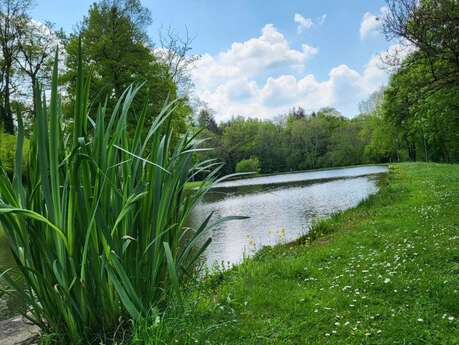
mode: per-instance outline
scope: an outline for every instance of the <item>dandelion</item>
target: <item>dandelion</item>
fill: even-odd
[[[384,281],[385,284],[389,283],[391,281],[390,278],[385,278]]]
[[[422,322],[425,321],[421,318],[418,318],[417,320],[418,322]]]

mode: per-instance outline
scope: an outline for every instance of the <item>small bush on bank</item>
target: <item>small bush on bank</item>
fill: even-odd
[[[250,172],[254,172],[259,173],[260,171],[260,162],[258,158],[256,157],[252,157],[252,158],[239,161],[236,166],[236,172],[239,173]]]

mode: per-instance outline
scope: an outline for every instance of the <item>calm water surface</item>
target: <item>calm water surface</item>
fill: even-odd
[[[377,182],[380,175],[388,170],[386,166],[364,166],[358,167],[267,176],[224,182],[211,191],[192,213],[191,225],[196,228],[213,210],[215,220],[224,216],[237,215],[249,216],[250,219],[227,222],[212,230],[211,236],[213,240],[205,255],[207,265],[221,264],[228,265],[240,262],[245,255],[249,256],[264,246],[291,241],[307,233],[311,224],[314,220],[355,206],[378,189]]]

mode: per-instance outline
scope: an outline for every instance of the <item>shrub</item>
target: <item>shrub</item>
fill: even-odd
[[[249,159],[242,160],[238,162],[235,169],[237,173],[250,172],[254,172],[258,173],[260,170],[260,162],[258,158],[256,157],[252,157]]]
[[[191,266],[211,241],[202,239],[206,229],[212,227],[209,216],[197,230],[186,228],[185,222],[192,209],[212,185],[219,168],[213,161],[194,164],[193,155],[199,142],[191,135],[184,135],[175,146],[171,145],[172,135],[168,125],[176,103],[169,103],[154,118],[150,127],[145,131],[146,118],[152,116],[147,105],[140,114],[133,114],[130,107],[140,87],[129,87],[109,115],[103,105],[94,112],[89,109],[89,78],[85,76],[80,60],[74,104],[73,132],[67,141],[61,127],[62,114],[57,85],[57,61],[54,66],[50,103],[46,106],[38,101],[35,122],[28,161],[30,167],[26,179],[22,179],[21,164],[16,164],[13,178],[0,174],[0,221],[8,238],[12,253],[25,284],[25,288],[16,284],[6,273],[2,275],[13,290],[7,293],[18,295],[24,303],[23,314],[44,330],[62,335],[61,343],[89,343],[114,333],[121,322],[148,314],[155,307],[159,307],[173,298],[180,302],[180,286]],[[206,179],[191,193],[185,191],[185,183],[202,170],[211,170]],[[127,135],[127,117],[137,115],[138,119],[132,136]],[[22,121],[19,117],[18,152],[22,152],[23,138]],[[22,157],[18,154],[15,162],[22,162]]]
[[[16,144],[16,137],[13,135],[7,134],[0,131],[0,163],[3,168],[7,173],[11,174],[13,171],[15,158]],[[23,152],[23,156],[28,154],[29,141],[25,139],[24,143]],[[22,164],[23,171],[26,167],[26,161],[24,160]]]

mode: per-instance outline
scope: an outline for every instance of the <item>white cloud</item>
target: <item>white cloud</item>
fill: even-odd
[[[294,22],[298,24],[298,26],[297,28],[299,33],[303,32],[303,31],[312,27],[313,26],[313,22],[311,18],[306,18],[301,15],[302,14],[295,13],[294,18]]]
[[[301,50],[292,49],[285,38],[272,24],[264,25],[260,36],[256,38],[252,38],[244,42],[236,42],[232,44],[230,49],[213,56],[209,54],[204,54],[201,59],[197,61],[191,74],[198,91],[205,89],[213,89],[225,81],[232,79],[239,79],[243,77],[249,78],[257,75],[262,72],[275,68],[301,70],[309,59],[318,53],[318,49],[303,43]]]
[[[358,103],[387,82],[388,72],[384,69],[380,56],[373,56],[360,72],[344,64],[332,68],[324,80],[319,80],[312,74],[304,74],[303,69],[308,59],[318,53],[318,49],[304,44],[300,50],[292,49],[282,34],[273,25],[268,25],[263,28],[261,36],[241,43],[233,43],[230,49],[214,56],[207,54],[198,62],[192,74],[197,96],[216,112],[217,121],[227,120],[235,115],[263,118],[271,118],[287,111],[294,106],[301,106],[308,111],[313,111],[326,106],[333,106],[347,116],[356,115],[358,108]],[[281,67],[282,75],[269,76],[269,71],[272,66]],[[395,44],[390,50],[396,50]]]
[[[385,14],[388,10],[387,6],[380,7],[379,13],[375,15],[370,12],[366,12],[363,17],[361,22],[360,29],[360,39],[364,40],[370,37],[377,35],[382,25],[382,19]]]
[[[317,53],[317,49],[303,44],[303,51],[291,49],[286,39],[272,24],[268,24],[262,30],[261,36],[257,38],[253,38],[241,43],[237,42],[232,44],[231,49],[219,55],[218,60],[225,65],[230,66],[235,65],[245,73],[253,74],[257,72],[280,64],[285,65],[298,66],[304,64],[306,60]]]
[[[319,25],[323,25],[325,23],[327,16],[327,14],[324,14],[318,18],[318,23]]]

